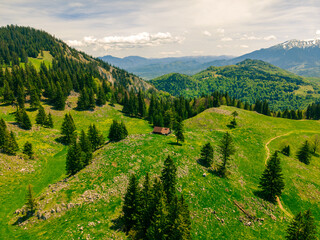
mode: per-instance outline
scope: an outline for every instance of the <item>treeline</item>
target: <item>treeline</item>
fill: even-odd
[[[141,188],[139,182],[134,174],[131,176],[127,190],[124,198],[124,202],[122,210],[123,215],[121,219],[123,224],[124,231],[129,235],[131,239],[186,239],[184,240],[191,239],[191,223],[190,212],[187,204],[182,195],[178,196],[176,188],[177,180],[177,169],[173,161],[169,155],[164,163],[160,178],[155,178],[152,182],[147,173]]]
[[[9,131],[7,128],[5,121],[2,118],[0,121],[0,151],[3,153],[10,155],[16,155],[16,154],[19,149],[19,147],[16,141],[15,135],[13,131]]]

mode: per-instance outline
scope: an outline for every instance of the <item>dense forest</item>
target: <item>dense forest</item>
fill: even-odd
[[[197,74],[190,76],[175,73],[162,76],[150,81],[157,89],[166,91],[175,96],[197,97],[214,91],[227,92],[230,96],[253,105],[256,99],[262,100],[267,100],[270,104],[270,108],[274,110],[284,110],[290,106],[291,109],[302,109],[307,107],[311,102],[316,101],[319,91],[318,87],[306,82],[303,78],[288,72],[265,62],[257,60],[246,60],[237,64],[223,67],[211,67]],[[297,94],[298,90],[306,86],[310,88],[307,93]]]

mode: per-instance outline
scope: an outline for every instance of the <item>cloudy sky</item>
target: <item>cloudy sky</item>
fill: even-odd
[[[93,0],[89,1],[80,0],[76,1],[64,0],[0,0],[0,25],[14,24],[28,26],[44,30],[63,40],[73,47],[80,49],[94,56],[102,56],[108,54],[119,57],[134,55],[149,57],[187,56],[196,55],[230,55],[237,56],[258,49],[268,47],[292,39],[309,39],[320,38],[320,0],[314,0]]]

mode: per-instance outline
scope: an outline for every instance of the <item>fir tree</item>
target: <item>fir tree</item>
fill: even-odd
[[[74,141],[72,145],[69,147],[66,160],[66,171],[68,175],[73,175],[75,174],[82,169],[87,161],[87,156],[82,150],[80,144],[77,143],[77,141]]]
[[[230,123],[231,128],[235,128],[237,125],[236,118],[238,115],[238,114],[235,110],[232,114],[233,118],[231,122]]]
[[[25,96],[24,87],[19,85],[17,91],[17,99],[18,107],[20,108],[24,108],[25,106]]]
[[[220,173],[223,177],[226,176],[226,170],[227,164],[230,158],[235,152],[234,143],[233,145],[233,140],[229,132],[226,132],[221,141],[219,145],[219,153],[221,154],[222,158],[222,163],[219,168],[219,171]]]
[[[13,91],[11,89],[9,84],[5,79],[4,83],[3,92],[2,96],[3,94],[3,99],[4,103],[12,104],[14,101],[15,100]]]
[[[109,132],[109,133],[108,137],[110,141],[119,141],[126,138],[128,136],[128,132],[124,123],[123,122],[119,123],[115,120],[113,120],[113,122],[110,127]]]
[[[308,141],[306,140],[305,142],[298,152],[297,155],[298,160],[308,165],[309,164],[310,164],[311,157],[309,145]]]
[[[86,153],[86,157],[85,159],[84,166],[87,166],[90,162],[92,158],[92,145],[85,132],[82,130],[80,135],[79,144],[81,148],[82,151]]]
[[[284,186],[284,182],[282,174],[282,170],[280,164],[280,159],[278,156],[277,150],[272,156],[268,162],[266,168],[263,173],[261,178],[260,179],[260,186],[262,195],[269,201],[274,202],[276,201],[276,196],[280,197],[285,185]]]
[[[40,105],[40,101],[39,96],[37,89],[33,86],[31,86],[30,93],[30,107],[32,108],[36,108]]]
[[[31,185],[29,183],[28,188],[28,189],[26,197],[26,214],[30,216],[34,215],[35,211],[37,207],[37,205],[36,201],[34,197],[34,193],[33,193]]]
[[[178,121],[178,122],[175,129],[175,134],[177,141],[178,145],[180,140],[181,143],[182,142],[184,142],[184,133],[183,135],[184,130],[182,121]]]
[[[40,105],[38,112],[38,114],[36,116],[36,123],[40,125],[44,125],[47,118],[47,116],[43,107]]]
[[[10,155],[16,155],[16,153],[19,149],[19,147],[16,141],[15,136],[12,130],[11,132],[6,135],[5,141],[3,147],[3,152]]]
[[[22,129],[29,130],[31,129],[32,125],[29,117],[26,111],[24,110],[26,109],[18,109],[16,113],[16,120],[19,125]]]
[[[176,175],[177,169],[172,159],[169,154],[164,163],[164,167],[161,174],[161,179],[163,186],[163,188],[166,194],[168,202],[169,203],[171,202],[176,194]]]
[[[204,145],[201,150],[201,161],[204,165],[208,167],[212,165],[213,163],[213,148],[210,143],[208,143]]]
[[[97,98],[97,104],[98,106],[102,106],[106,104],[106,95],[104,90],[102,86],[101,88],[100,86]]]
[[[54,126],[52,117],[51,113],[49,113],[44,123],[44,126],[48,128],[53,128]]]
[[[303,213],[299,212],[294,218],[291,222],[287,230],[287,234],[286,239],[289,240],[316,240],[317,238],[316,234],[317,234],[315,222],[310,210],[308,210]]]
[[[65,103],[66,99],[61,87],[60,83],[58,82],[57,81],[56,90],[56,97],[55,95],[54,105],[57,110],[64,110],[65,108]]]
[[[34,152],[33,151],[33,147],[31,143],[27,141],[24,146],[23,151],[23,153],[27,155],[30,159],[33,159]]]
[[[97,129],[95,124],[93,124],[89,126],[88,133],[88,137],[92,147],[93,151],[97,150],[100,147],[105,143],[104,138],[102,134]]]
[[[65,115],[61,130],[61,134],[63,135],[63,139],[64,143],[68,145],[75,141],[76,137],[76,127],[74,123],[73,119],[70,113],[69,114],[65,114]]]
[[[128,233],[137,223],[138,205],[139,205],[140,197],[140,190],[138,186],[138,182],[134,174],[133,174],[130,179],[128,188],[124,198],[124,203],[122,211],[123,213],[123,219],[125,227],[125,231]]]

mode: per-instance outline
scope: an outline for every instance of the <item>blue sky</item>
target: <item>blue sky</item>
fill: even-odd
[[[97,0],[90,1],[47,0],[0,0],[0,25],[14,24],[34,27],[48,32],[63,40],[72,46],[95,56],[102,56],[108,54],[120,57],[131,55],[137,55],[147,57],[159,57],[205,55],[240,55],[254,50],[271,46],[292,39],[307,39],[320,38],[320,1],[316,0],[188,0]]]

